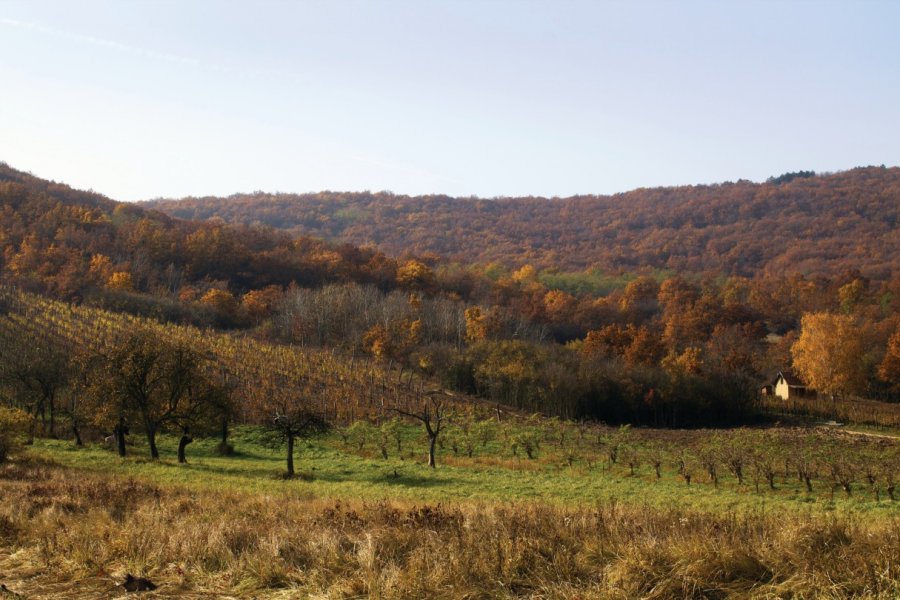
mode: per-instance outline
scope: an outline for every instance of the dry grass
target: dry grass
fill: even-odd
[[[768,514],[712,514],[603,504],[596,507],[568,509],[532,503],[418,505],[396,502],[342,502],[298,496],[197,492],[173,486],[162,488],[115,476],[91,475],[49,464],[19,462],[0,467],[0,582],[28,598],[92,598],[125,595],[116,585],[128,573],[147,576],[161,587],[146,597],[371,598],[775,598],[900,597],[900,519],[885,519],[874,525],[851,517],[813,516],[784,518]]]

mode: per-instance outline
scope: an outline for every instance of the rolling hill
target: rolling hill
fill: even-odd
[[[176,217],[199,220],[220,219],[230,223],[263,224],[290,232],[376,248],[391,255],[432,253],[465,263],[499,263],[512,268],[528,263],[543,269],[629,271],[647,268],[686,272],[714,272],[744,276],[804,274],[832,276],[854,268],[871,279],[888,279],[897,274],[900,263],[900,168],[866,167],[816,177],[807,172],[788,174],[763,183],[743,182],[636,190],[610,196],[578,196],[566,198],[456,198],[440,195],[410,197],[386,192],[295,194],[242,193],[225,198],[211,197],[151,201],[146,205]]]

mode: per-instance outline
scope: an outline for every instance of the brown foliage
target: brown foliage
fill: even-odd
[[[680,271],[713,271],[739,275],[808,273],[833,274],[855,267],[871,278],[884,279],[896,275],[900,257],[900,238],[896,225],[900,220],[900,170],[869,167],[829,175],[757,184],[745,181],[671,188],[641,189],[613,196],[578,196],[567,198],[453,198],[445,196],[408,197],[385,193],[254,194],[217,198],[189,198],[154,202],[150,205],[177,217],[199,219],[218,217],[232,223],[264,223],[300,235],[310,235],[362,245],[376,239],[380,250],[393,254],[432,252],[468,264],[497,262],[511,266],[531,265],[576,270],[597,267],[614,272],[644,266]]]

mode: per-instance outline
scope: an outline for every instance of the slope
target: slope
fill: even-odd
[[[637,190],[611,196],[579,196],[567,198],[453,198],[441,195],[410,197],[388,193],[240,194],[224,198],[209,197],[151,201],[147,205],[177,217],[196,219],[220,218],[232,223],[265,224],[298,235],[312,235],[359,245],[372,245],[389,254],[433,253],[466,263],[500,262],[512,268],[529,262],[537,267],[576,270],[592,268],[631,271],[646,267],[684,272],[712,271],[743,276],[801,274],[831,276],[853,268],[874,279],[888,279],[897,273],[900,257],[900,168],[867,167],[821,176],[780,177],[763,184],[744,182]]]

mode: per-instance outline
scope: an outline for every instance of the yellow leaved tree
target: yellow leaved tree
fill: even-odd
[[[822,312],[805,314],[801,320],[801,334],[791,348],[794,371],[811,387],[832,397],[854,391],[859,388],[864,377],[862,360],[863,352],[863,340],[861,331],[855,319],[851,315]]]

